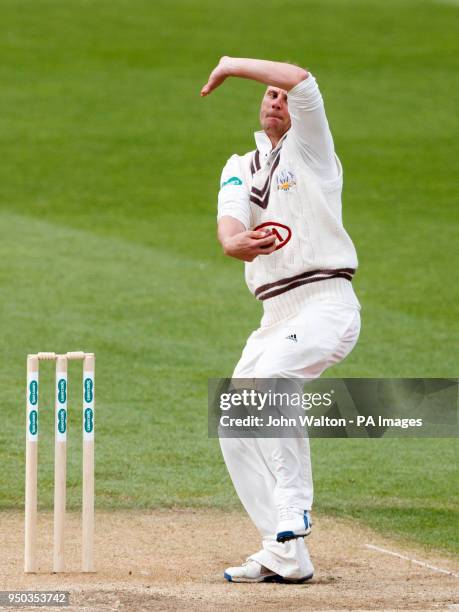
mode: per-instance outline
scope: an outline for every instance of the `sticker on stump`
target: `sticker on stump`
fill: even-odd
[[[67,418],[67,413],[65,409],[61,408],[58,412],[57,424],[58,428],[58,432],[61,434],[65,434],[66,432],[67,422],[66,424]]]
[[[32,410],[29,414],[29,422],[28,431],[31,436],[37,436],[38,430],[38,413],[36,410]]]
[[[36,380],[32,380],[29,385],[29,401],[32,406],[36,405],[38,401],[38,381]]]
[[[34,377],[35,378],[28,378],[27,391],[27,421],[26,425],[27,439],[31,441],[37,441],[38,439],[38,378]]]
[[[67,378],[61,375],[56,384],[56,401],[55,424],[55,433],[57,441],[65,442],[67,438]]]
[[[83,385],[84,411],[83,409],[83,436],[84,440],[93,440],[94,436],[94,382],[93,373],[88,372],[84,374]]]
[[[93,413],[92,409],[88,408],[86,408],[84,414],[84,425],[85,433],[92,433],[93,431]]]
[[[63,378],[58,381],[57,390],[57,394],[59,403],[64,404],[65,404],[67,397],[67,381]]]
[[[84,394],[85,402],[90,404],[93,400],[93,381],[90,377],[84,379]]]

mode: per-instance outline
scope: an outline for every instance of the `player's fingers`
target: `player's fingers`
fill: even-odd
[[[256,239],[260,239],[265,237],[269,235],[271,235],[271,230],[256,230],[248,232],[249,237]]]
[[[276,249],[276,244],[273,244],[271,245],[257,249],[258,253],[258,254],[267,255],[275,251]]]
[[[209,77],[207,82],[202,88],[200,94],[201,96],[205,96],[209,94],[216,86],[215,81],[214,72],[212,72]]]
[[[215,89],[217,85],[215,81],[216,80],[212,78],[212,74],[209,78],[208,82],[202,87],[200,94],[203,97],[209,94]]]
[[[266,247],[271,245],[275,243],[277,237],[273,234],[271,234],[263,238],[257,239],[256,244],[257,247]]]
[[[201,96],[206,96],[223,83],[227,76],[223,70],[218,65],[212,72],[209,77],[207,84],[205,84],[201,90]]]
[[[260,249],[260,252],[256,254],[258,255],[271,255],[276,249],[275,245],[274,247],[269,247],[269,249]]]

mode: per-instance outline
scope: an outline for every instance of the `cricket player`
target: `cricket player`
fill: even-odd
[[[343,178],[341,163],[336,155],[321,95],[315,78],[303,68],[285,63],[243,58],[222,57],[200,93],[205,97],[230,77],[251,79],[267,85],[260,108],[261,131],[255,133],[256,150],[230,157],[222,171],[218,204],[218,236],[225,254],[245,262],[245,276],[250,291],[263,305],[263,316],[259,328],[250,335],[233,374],[233,378],[316,378],[327,368],[343,360],[356,344],[360,329],[360,306],[351,282],[357,267],[357,257],[352,241],[343,226],[341,197]],[[304,539],[310,533],[313,490],[309,443],[308,438],[220,438],[223,456],[239,498],[262,536],[262,547],[239,566],[227,568],[223,575],[230,582],[304,582],[312,577],[314,570]],[[239,106],[236,111],[247,112]]]

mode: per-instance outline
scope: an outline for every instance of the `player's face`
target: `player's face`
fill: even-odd
[[[290,116],[288,110],[287,91],[270,85],[267,89],[263,98],[260,110],[260,122],[263,129],[268,135],[279,139],[291,126]]]

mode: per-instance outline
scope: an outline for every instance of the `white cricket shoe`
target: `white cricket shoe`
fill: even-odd
[[[311,517],[308,511],[291,508],[284,508],[279,511],[279,522],[277,526],[277,533],[276,540],[279,542],[285,542],[294,539],[307,536],[311,533],[312,523]]]
[[[254,560],[249,560],[241,566],[227,568],[224,573],[225,579],[231,582],[263,582],[271,580],[276,574],[256,561]]]
[[[311,565],[311,573],[303,578],[297,579],[286,579],[265,567],[256,561],[254,560],[249,560],[241,566],[227,568],[224,573],[224,577],[228,582],[243,583],[256,583],[265,582],[286,583],[297,584],[305,582],[313,577],[313,571]]]

